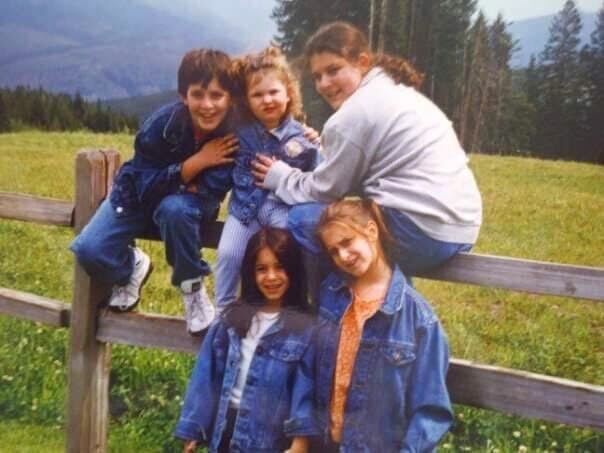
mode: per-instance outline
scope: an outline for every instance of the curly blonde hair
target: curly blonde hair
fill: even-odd
[[[281,82],[285,85],[288,96],[290,100],[287,107],[286,114],[290,114],[297,120],[304,121],[304,116],[299,81],[289,65],[285,56],[279,48],[275,46],[270,46],[257,53],[244,55],[233,60],[232,69],[233,75],[240,87],[240,91],[244,96],[251,84],[255,82],[258,78],[263,76],[270,72],[275,73]]]

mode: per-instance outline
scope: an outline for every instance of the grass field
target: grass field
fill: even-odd
[[[514,293],[507,291],[417,279],[417,287],[434,305],[449,335],[452,352],[455,357],[604,385],[604,306],[594,302]],[[604,166],[508,157],[473,155],[471,160],[484,200],[484,224],[474,252],[573,264],[604,267]],[[63,436],[66,368],[65,363],[67,332],[0,316],[0,452],[42,451],[62,450]],[[119,346],[112,349],[110,451],[178,452],[181,446],[170,437],[193,360],[189,355]],[[131,154],[132,136],[80,133],[46,133],[34,131],[0,135],[0,191],[13,191],[63,199],[73,199],[75,151],[87,147],[109,147],[119,150],[124,159]],[[455,427],[443,442],[442,451],[604,452],[604,434],[458,406]],[[0,221],[0,285],[65,301],[71,300],[72,257],[67,248],[72,236],[71,230],[10,221]],[[141,246],[154,257],[155,271],[145,291],[140,310],[181,315],[179,296],[169,285],[169,268],[164,264],[162,244],[142,240]],[[212,250],[206,253],[213,260]]]

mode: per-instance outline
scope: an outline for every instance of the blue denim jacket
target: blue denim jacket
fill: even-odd
[[[340,452],[431,452],[452,424],[453,416],[445,380],[448,367],[448,346],[446,336],[430,306],[412,287],[406,284],[404,275],[395,267],[384,304],[378,312],[365,322],[344,411],[344,423]],[[351,302],[351,292],[345,280],[337,274],[330,274],[322,284],[320,296],[320,319],[316,335],[317,342],[316,395],[317,416],[325,436],[329,436],[330,419],[329,415],[341,319]]]
[[[256,186],[254,177],[251,172],[250,162],[255,159],[256,154],[264,154],[284,161],[292,167],[298,168],[303,171],[312,171],[316,165],[318,158],[318,145],[313,144],[304,137],[304,130],[301,123],[288,116],[275,130],[269,131],[257,121],[240,128],[236,131],[239,141],[239,150],[235,159],[235,166],[233,170],[233,189],[230,196],[229,209],[229,214],[234,215],[242,224],[247,224],[255,219],[259,210],[270,191]]]
[[[207,141],[227,133],[229,127],[224,123],[215,132],[204,138],[203,142],[196,142],[188,108],[180,101],[162,107],[147,118],[138,132],[134,144],[134,157],[123,165],[114,180],[110,201],[117,213],[125,213],[142,208],[152,208],[167,195],[184,191],[185,187],[180,175],[182,162],[199,150],[200,146]],[[195,181],[199,196],[218,206],[231,186],[231,173],[233,164],[213,167],[200,173]]]
[[[312,367],[314,363],[314,351],[311,327],[294,332],[286,332],[283,328],[283,322],[280,318],[262,337],[250,365],[230,446],[230,452],[282,452],[289,448],[291,437],[318,435],[319,431],[314,417],[312,401],[314,389]],[[175,430],[175,436],[187,440],[196,440],[207,444],[210,452],[217,451],[227,421],[226,417],[232,388],[236,382],[241,355],[241,339],[233,327],[228,326],[220,319],[211,326],[203,342],[188,387],[180,418]]]

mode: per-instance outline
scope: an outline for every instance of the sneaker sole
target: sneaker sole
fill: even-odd
[[[107,304],[108,309],[114,312],[123,313],[133,311],[138,305],[140,301],[141,297],[142,290],[153,270],[153,265],[151,261],[149,264],[149,268],[143,279],[139,288],[139,296],[133,304],[126,308],[111,306]]]

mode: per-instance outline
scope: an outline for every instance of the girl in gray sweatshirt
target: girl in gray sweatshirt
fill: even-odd
[[[321,138],[323,160],[313,172],[303,172],[282,162],[259,156],[255,163],[255,178],[285,202],[295,206],[290,212],[288,227],[308,252],[319,253],[321,249],[315,238],[314,230],[325,204],[347,196],[354,195],[372,199],[382,207],[388,226],[399,246],[391,253],[400,267],[407,276],[438,265],[460,251],[468,251],[476,241],[482,218],[482,206],[480,194],[466,157],[450,121],[436,105],[416,90],[423,79],[405,60],[371,53],[365,35],[353,26],[343,22],[333,22],[320,28],[306,43],[305,58],[318,92],[335,111],[325,124]]]

